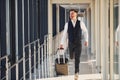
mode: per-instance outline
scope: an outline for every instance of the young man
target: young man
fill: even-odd
[[[84,34],[85,40],[84,45],[87,46],[88,46],[88,30],[86,28],[85,24],[81,21],[79,21],[77,17],[78,15],[78,11],[76,9],[72,9],[69,11],[70,19],[66,24],[65,23],[62,39],[60,44],[60,48],[64,48],[64,43],[67,36],[68,34],[68,42],[70,57],[71,59],[75,58],[75,80],[78,80],[79,68],[80,58],[82,46],[81,40],[82,38],[82,32]]]

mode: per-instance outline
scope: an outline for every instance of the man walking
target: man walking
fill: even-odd
[[[80,58],[82,46],[81,40],[82,38],[82,32],[84,35],[85,40],[84,45],[87,46],[88,46],[88,32],[85,25],[82,21],[79,21],[77,17],[78,15],[78,11],[75,9],[70,9],[69,13],[70,17],[70,20],[65,24],[62,38],[60,45],[60,48],[64,48],[64,43],[67,38],[66,38],[68,34],[68,41],[69,51],[70,57],[71,59],[75,58],[75,80],[78,80],[79,68]]]

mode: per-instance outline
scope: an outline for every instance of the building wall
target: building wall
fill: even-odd
[[[22,57],[23,59],[23,46],[24,46],[38,39],[40,39],[41,44],[42,44],[44,40],[44,36],[48,33],[48,0],[0,0],[0,57],[4,56],[9,53],[7,53],[7,48],[9,47],[6,47],[7,43],[6,32],[6,1],[9,2],[9,20],[8,20],[10,24],[9,23],[10,39],[10,51],[9,60],[11,64],[11,66],[15,64],[17,59],[20,60]],[[0,63],[1,77],[5,76],[6,59],[0,61]],[[19,80],[22,76],[23,78],[23,62],[20,62],[18,66],[19,66],[18,70]],[[11,70],[11,80],[16,80],[16,67],[13,67]],[[25,50],[25,58],[27,59],[29,55],[29,47],[26,47]],[[33,60],[34,60],[34,56],[30,59],[32,60],[31,65],[32,67],[34,63]],[[33,51],[34,47],[32,44],[31,47],[32,54],[34,53]],[[26,73],[29,69],[29,66],[26,66]],[[26,65],[29,65],[29,63],[30,62],[26,61]],[[23,36],[23,31],[24,33],[24,39]],[[29,77],[27,74],[26,77]],[[24,28],[23,30],[23,26],[24,24]],[[23,7],[24,5],[24,9]],[[23,19],[24,17],[24,21]],[[23,1],[25,2],[22,2]],[[23,44],[24,42],[24,45]],[[32,71],[33,73],[33,70]]]

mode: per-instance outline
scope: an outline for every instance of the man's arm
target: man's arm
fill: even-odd
[[[84,23],[81,21],[80,26],[81,24],[81,28],[82,30],[84,35],[85,41],[84,45],[87,46],[88,46],[88,31]]]

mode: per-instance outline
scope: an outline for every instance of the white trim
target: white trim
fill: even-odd
[[[110,0],[110,80],[114,80],[114,63],[117,63],[115,62],[114,61],[114,54],[113,56],[114,52],[113,50],[114,50],[113,46],[114,46],[113,40],[114,42],[113,38],[114,40],[113,35],[113,11],[114,5],[113,4],[113,0]]]
[[[52,48],[51,50],[52,46],[52,37],[53,39],[52,35],[53,31],[51,30],[53,29],[52,24],[52,1],[50,0],[48,0],[48,14],[49,12],[48,17],[48,52],[50,56],[52,53]],[[52,61],[51,60],[53,59],[49,58],[50,66],[50,77],[54,76],[53,75],[52,64],[51,65]]]
[[[108,63],[109,59],[108,61],[108,48],[109,50],[108,41],[109,43],[108,38],[108,0],[100,0],[100,13],[101,19],[100,17],[101,21],[100,19],[100,25],[101,31],[99,32],[101,32],[100,36],[101,40],[100,43],[101,41],[101,48],[100,46],[101,50],[101,63],[102,67],[101,65],[102,69],[103,80],[108,80],[108,72],[109,68]]]
[[[95,54],[96,52],[96,65],[99,72],[100,72],[99,69],[100,71],[101,64],[101,60],[100,47],[100,10],[99,6],[100,8],[99,4],[100,6],[99,2],[100,4],[99,0],[95,0],[95,35],[96,33],[95,38],[96,44],[95,45],[96,49],[95,47],[96,51]]]
[[[95,9],[94,0],[91,0],[91,35],[95,34],[95,22],[94,24],[95,20],[95,16],[94,18],[95,14]],[[91,36],[91,53],[94,54],[95,54],[95,42],[96,44],[95,40],[95,36]]]
[[[83,3],[87,4],[85,3],[91,3],[91,0],[51,0],[52,2],[52,4],[76,4],[80,3],[85,4]]]

